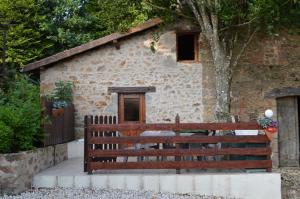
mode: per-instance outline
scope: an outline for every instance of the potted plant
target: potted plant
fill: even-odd
[[[55,83],[55,87],[52,93],[47,96],[47,98],[48,100],[53,102],[52,111],[52,115],[55,116],[59,116],[63,114],[64,112],[64,108],[71,104],[72,100],[72,94],[73,84],[74,83],[70,82],[59,81]]]
[[[258,119],[258,123],[264,130],[269,139],[272,140],[273,135],[277,132],[278,123],[272,119],[273,113],[271,110],[266,110],[265,115],[265,117]]]
[[[64,107],[68,106],[67,105],[65,101],[54,101],[53,104],[52,111],[52,115],[56,117],[62,115],[63,115],[64,111]]]
[[[258,120],[258,124],[262,127],[265,128],[263,129],[269,132],[274,133],[277,131],[277,122],[272,120],[272,118],[264,117],[265,118],[261,118]]]

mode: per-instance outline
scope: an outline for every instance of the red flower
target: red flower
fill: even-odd
[[[273,127],[267,127],[266,130],[267,131],[271,133],[273,133],[277,132],[277,128]]]

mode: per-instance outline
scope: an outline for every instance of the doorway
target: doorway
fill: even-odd
[[[281,97],[276,99],[277,105],[277,114],[279,126],[278,129],[278,136],[279,158],[279,165],[282,167],[294,167],[299,166],[300,150],[300,145],[299,138],[300,134],[299,130],[300,120],[300,96],[288,96],[286,97]]]
[[[130,94],[125,94],[119,93],[118,100],[118,112],[119,124],[130,124],[134,123],[136,124],[141,123],[145,123],[145,95],[144,93]],[[132,131],[128,132],[123,132],[121,133],[125,136],[137,136],[141,133],[137,131]]]

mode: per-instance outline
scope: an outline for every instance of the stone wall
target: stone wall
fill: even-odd
[[[108,94],[108,87],[141,86],[152,86],[156,87],[156,92],[146,94],[146,123],[165,122],[174,122],[176,114],[179,114],[182,122],[200,122],[204,121],[203,115],[204,109],[203,105],[202,80],[203,76],[202,72],[203,68],[201,57],[199,63],[185,63],[176,61],[176,35],[174,30],[169,30],[163,33],[155,46],[156,52],[151,51],[150,44],[153,40],[153,31],[150,30],[119,41],[121,49],[117,50],[112,44],[103,46],[98,49],[90,51],[61,62],[52,67],[48,68],[41,72],[41,89],[42,93],[47,93],[53,89],[54,82],[60,80],[71,81],[75,83],[74,96],[75,114],[76,138],[83,137],[83,121],[84,115],[90,114],[117,115],[118,97],[116,93]]]
[[[275,88],[292,87],[299,87],[300,83],[300,36],[293,36],[282,33],[279,37],[269,38],[260,35],[253,41],[240,61],[238,68],[235,71],[232,86],[232,112],[241,115],[242,120],[246,121],[251,119],[251,117],[263,112],[267,108],[272,108],[276,112],[276,103],[275,99],[266,99],[264,95]]]
[[[39,148],[34,150],[16,153],[10,154],[0,154],[0,194],[17,194],[21,192],[31,188],[33,175],[62,161],[67,159],[67,144],[60,144],[55,147],[51,146],[43,148]]]
[[[262,115],[266,109],[272,109],[275,113],[274,118],[276,121],[276,113],[277,111],[275,99],[269,99],[265,98],[265,94],[276,88],[293,87],[300,87],[300,36],[292,36],[281,32],[278,36],[270,37],[259,35],[255,38],[240,61],[239,65],[235,71],[232,84],[231,96],[232,98],[231,107],[232,113],[240,115],[242,121],[248,121]],[[273,156],[272,158],[274,166],[278,166],[278,133],[273,140],[272,145]]]

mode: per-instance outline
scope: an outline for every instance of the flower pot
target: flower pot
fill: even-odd
[[[60,116],[64,114],[64,108],[59,108],[61,109],[52,109],[52,114],[55,118],[56,117]]]
[[[273,127],[269,127],[265,129],[267,130],[265,131],[271,132],[269,133],[273,133],[277,132],[277,128]]]

